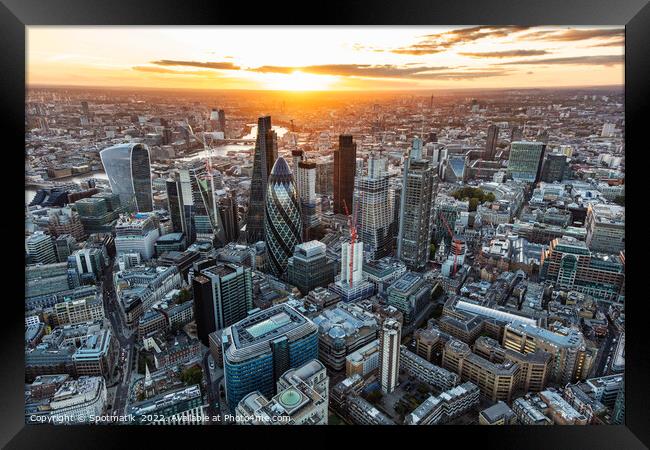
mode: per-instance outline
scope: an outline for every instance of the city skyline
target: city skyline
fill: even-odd
[[[25,98],[25,423],[399,425],[592,425],[625,423],[626,207],[626,98],[621,85],[568,88],[561,83],[608,82],[623,66],[621,28],[478,27],[312,29],[299,39],[296,30],[264,28],[53,28],[31,35],[32,61]],[[87,82],[98,86],[38,87],[33,82],[39,73],[71,83]],[[150,89],[98,84],[144,82]]]
[[[228,90],[331,91],[372,91],[493,88],[531,88],[623,85],[624,79],[624,29],[620,27],[555,27],[489,26],[435,27],[314,27],[310,28],[250,27],[27,27],[27,86],[43,85]],[[260,42],[270,51],[260,51]]]

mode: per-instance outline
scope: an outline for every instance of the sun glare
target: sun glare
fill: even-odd
[[[295,71],[290,74],[265,74],[265,78],[264,83],[266,88],[272,90],[297,91],[310,91],[327,90],[333,83],[337,81],[338,77],[326,75],[317,75],[304,73],[300,71]]]

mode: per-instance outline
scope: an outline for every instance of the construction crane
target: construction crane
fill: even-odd
[[[439,216],[442,220],[451,238],[452,242],[451,250],[454,254],[454,261],[452,273],[452,278],[456,274],[457,264],[457,257],[461,250],[462,242],[455,237],[449,225],[445,216],[441,211],[439,214]]]

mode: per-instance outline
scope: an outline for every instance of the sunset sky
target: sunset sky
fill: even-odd
[[[624,27],[531,27],[505,26],[400,27],[93,27],[29,26],[27,30],[27,85],[55,85],[215,89],[310,90],[383,90],[457,88],[496,88],[622,85],[624,81]]]

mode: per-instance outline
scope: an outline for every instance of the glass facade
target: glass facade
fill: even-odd
[[[251,186],[246,229],[248,242],[253,243],[264,240],[264,208],[267,191],[268,181],[269,175],[277,157],[277,138],[276,133],[272,131],[271,118],[269,115],[258,119],[258,131],[253,162],[253,172],[251,182]]]
[[[224,371],[227,401],[231,408],[235,408],[246,395],[257,390],[269,399],[274,395],[278,378],[289,369],[300,367],[310,360],[318,358],[318,328],[313,322],[286,305],[278,305],[250,316],[225,330],[223,338]]]
[[[399,233],[397,242],[398,246],[397,253],[399,259],[403,261],[410,270],[418,271],[425,268],[429,257],[431,209],[432,203],[432,194],[434,177],[429,161],[409,157],[405,162],[400,205],[400,220]]]
[[[511,146],[508,167],[508,173],[514,180],[533,183],[539,181],[541,177],[541,171],[545,148],[545,144],[541,142],[513,142]]]
[[[292,256],[295,246],[302,242],[302,222],[298,198],[291,170],[284,159],[280,157],[276,161],[270,176],[267,192],[264,226],[270,272],[277,276],[281,275],[287,270],[288,259]]]
[[[149,150],[144,144],[121,144],[101,150],[100,156],[113,193],[118,194],[121,202],[128,210],[138,212],[148,212],[153,210],[153,198]]]

